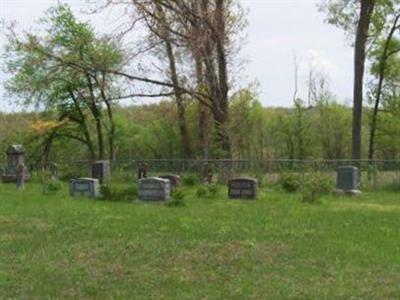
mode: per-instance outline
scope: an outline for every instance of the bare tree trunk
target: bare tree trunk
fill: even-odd
[[[86,142],[85,144],[87,145],[91,159],[95,159],[96,155],[91,137],[90,138],[90,133],[86,120],[86,118],[81,108],[77,99],[72,91],[69,91],[70,96],[74,103],[75,108],[77,111],[79,115],[80,119],[78,122],[80,126],[82,129]]]
[[[220,94],[219,104],[221,113],[217,116],[216,120],[219,124],[220,128],[219,132],[217,133],[217,137],[219,138],[224,152],[225,158],[232,158],[231,150],[231,146],[230,139],[227,127],[229,119],[228,89],[229,89],[228,85],[227,62],[226,55],[225,42],[226,38],[225,25],[225,21],[224,0],[216,0],[216,10],[215,19],[217,32],[216,39],[217,60],[218,70],[218,75]]]
[[[86,74],[87,81],[90,94],[90,102],[88,106],[92,113],[95,123],[97,135],[98,145],[98,159],[102,160],[103,159],[105,158],[104,143],[103,133],[101,121],[101,112],[99,108],[97,107],[96,98],[94,92],[92,81],[89,74]]]
[[[382,93],[383,84],[385,76],[385,73],[387,65],[387,60],[389,57],[397,52],[388,53],[389,51],[389,46],[395,32],[399,27],[398,22],[400,18],[400,13],[395,19],[390,31],[385,41],[383,52],[379,64],[379,73],[378,86],[377,86],[375,102],[372,118],[371,124],[369,145],[368,156],[369,161],[374,159],[375,145],[375,139],[377,126],[377,122],[380,102]]]
[[[363,82],[366,53],[366,46],[371,19],[371,18],[375,4],[375,0],[361,0],[360,17],[358,22],[355,45],[354,70],[354,80],[353,103],[353,114],[352,137],[352,159],[357,160],[361,160],[361,149],[362,119],[363,91]]]
[[[192,158],[191,141],[190,136],[188,131],[186,119],[186,111],[185,107],[182,93],[180,89],[178,88],[179,84],[178,75],[177,75],[175,59],[173,51],[171,42],[167,39],[165,41],[166,50],[169,62],[170,68],[170,72],[171,80],[174,85],[174,93],[177,107],[178,121],[179,128],[181,139],[182,150],[184,158]]]
[[[106,106],[107,114],[110,124],[110,128],[108,133],[109,151],[109,160],[111,161],[115,160],[115,144],[114,142],[115,138],[115,134],[116,128],[113,113],[112,106],[109,100],[108,101],[106,96],[105,89],[105,75],[103,72],[102,76],[102,80],[101,84],[95,76],[95,79],[97,84],[100,91],[100,92],[102,99]]]
[[[204,88],[204,84],[203,63],[201,57],[201,53],[203,53],[201,39],[202,31],[201,22],[199,22],[197,18],[194,18],[192,26],[193,36],[194,37],[191,46],[192,55],[195,63],[196,78],[197,84],[197,91],[201,92]],[[199,102],[198,105],[199,120],[198,145],[198,151],[203,159],[209,159],[209,109],[201,102]],[[200,8],[200,4],[198,0],[191,1],[191,8],[195,16],[200,16],[201,9]]]
[[[215,141],[221,151],[221,158],[231,158],[231,148],[227,125],[228,121],[228,92],[227,73],[225,47],[224,46],[225,36],[224,11],[223,0],[218,0],[216,4],[215,17],[215,28],[207,28],[207,35],[204,41],[203,53],[202,54],[206,68],[205,77],[207,80],[210,91],[210,96],[212,103],[212,111],[214,119],[215,135]],[[208,1],[204,0],[202,2],[202,19],[207,20],[209,12]],[[217,59],[216,66],[213,58],[216,54]],[[209,19],[207,23],[211,23]],[[207,26],[212,26],[208,24]]]
[[[209,108],[200,102],[198,103],[199,115],[199,131],[198,135],[199,141],[199,152],[204,159],[209,158],[209,136],[208,138],[209,132]],[[197,85],[198,90],[202,89],[203,85],[203,68],[201,60],[199,57],[196,57],[195,60],[196,69]]]
[[[156,4],[157,10],[160,15],[159,21],[161,22],[160,29],[158,34],[165,44],[165,48],[168,59],[169,65],[170,77],[173,84],[173,89],[175,97],[177,107],[178,123],[181,139],[182,154],[184,158],[192,158],[191,140],[187,126],[186,117],[186,111],[182,92],[179,88],[179,81],[176,66],[176,62],[173,48],[169,33],[166,17],[162,8],[157,2]]]

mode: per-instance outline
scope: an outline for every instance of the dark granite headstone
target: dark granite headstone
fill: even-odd
[[[258,186],[258,182],[257,179],[251,178],[235,178],[228,181],[228,195],[230,199],[256,199],[257,195]]]
[[[17,180],[17,167],[19,163],[25,164],[24,163],[24,159],[25,151],[22,145],[11,145],[7,148],[6,152],[7,158],[7,164],[2,175],[2,181],[7,183],[10,182],[16,182]],[[28,179],[28,173],[25,166],[25,179]]]
[[[340,193],[344,193],[349,194],[356,195],[360,194],[359,187],[360,178],[359,177],[359,170],[357,167],[353,166],[339,166],[337,170],[337,192]]]
[[[76,179],[72,179],[70,182],[70,195],[73,197],[85,196],[86,197],[96,198],[100,197],[100,187],[99,180],[94,178],[80,178]]]
[[[100,180],[100,182],[105,182],[109,180],[110,174],[110,161],[108,160],[99,160],[101,161],[97,161],[92,164],[92,178],[95,178]]]
[[[160,175],[159,178],[168,179],[170,182],[171,189],[175,189],[176,187],[180,186],[181,182],[181,179],[179,175],[173,174],[167,174],[165,175]]]
[[[151,177],[149,178],[143,178],[139,180],[139,199],[143,201],[167,201],[170,197],[170,182],[168,179],[164,179],[156,177]]]

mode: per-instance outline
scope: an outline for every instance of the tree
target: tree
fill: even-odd
[[[27,105],[34,104],[40,107],[58,111],[58,122],[63,122],[64,126],[57,127],[49,131],[49,137],[45,140],[46,150],[56,137],[66,137],[74,139],[86,145],[91,159],[104,159],[106,154],[104,128],[108,131],[109,158],[114,159],[114,151],[115,127],[112,110],[111,100],[120,93],[115,84],[115,77],[100,70],[110,68],[119,68],[123,63],[122,51],[117,43],[107,38],[97,38],[91,26],[76,19],[67,5],[58,5],[48,11],[42,22],[46,29],[40,33],[27,33],[19,37],[11,27],[8,36],[7,58],[5,63],[7,71],[13,75],[7,84],[7,90]],[[95,149],[91,133],[90,122],[94,123],[97,140],[97,152]],[[108,119],[104,118],[104,107]]]
[[[106,6],[120,4],[135,8],[131,23],[144,21],[147,27],[152,30],[156,27],[158,36],[162,33],[164,41],[168,39],[168,43],[176,48],[180,48],[180,53],[186,54],[186,62],[190,61],[196,72],[196,80],[194,84],[190,79],[186,81],[172,82],[171,78],[167,81],[150,79],[143,76],[132,76],[131,74],[110,70],[111,73],[124,76],[128,79],[170,88],[183,94],[187,94],[200,103],[200,134],[204,148],[208,147],[208,142],[206,134],[207,126],[206,110],[210,111],[213,117],[215,138],[215,144],[219,150],[217,156],[227,158],[231,157],[230,141],[228,128],[229,118],[229,95],[231,74],[228,69],[228,65],[233,56],[230,56],[235,35],[240,31],[242,20],[241,10],[236,9],[237,1],[209,0],[196,1],[188,0],[182,1],[160,0],[134,1],[128,3],[120,0],[106,0]],[[147,18],[138,17],[137,10],[141,11],[145,10]],[[203,149],[203,155],[209,152]],[[148,9],[156,6],[155,10]],[[163,25],[157,27],[156,24]]]
[[[377,77],[378,82],[376,88],[374,92],[374,105],[372,115],[368,153],[368,157],[371,161],[374,157],[375,147],[375,138],[376,134],[378,117],[379,107],[381,103],[382,91],[384,87],[384,82],[390,60],[392,57],[400,52],[400,44],[398,40],[394,37],[396,30],[400,31],[400,13],[398,10],[391,23],[389,31],[386,38],[383,40],[379,40],[374,50],[371,54],[373,62],[371,69],[372,74]]]
[[[354,33],[354,28],[356,28],[355,33],[354,56],[354,74],[353,97],[353,114],[352,137],[352,158],[356,160],[361,159],[361,140],[363,93],[363,83],[366,53],[367,42],[370,35],[371,27],[375,30],[379,31],[379,26],[371,26],[372,23],[379,24],[378,18],[373,19],[374,10],[377,0],[353,0],[349,1],[341,0],[329,0],[321,7],[328,12],[328,22],[337,26],[344,28],[347,32]]]

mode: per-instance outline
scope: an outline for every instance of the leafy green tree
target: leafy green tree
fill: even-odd
[[[45,28],[41,33],[26,33],[22,36],[18,36],[12,28],[8,34],[8,43],[5,60],[6,70],[13,75],[6,86],[10,94],[22,100],[22,104],[29,105],[33,104],[42,109],[55,110],[58,115],[57,119],[65,125],[49,131],[49,135],[45,140],[44,144],[49,146],[56,137],[66,137],[74,139],[86,145],[91,158],[103,159],[106,155],[104,129],[108,132],[109,157],[114,159],[114,152],[115,126],[113,116],[112,99],[119,96],[120,91],[113,76],[102,71],[107,68],[119,68],[123,63],[123,54],[119,44],[107,38],[97,38],[92,27],[88,23],[79,22],[74,16],[71,10],[67,5],[60,4],[48,10],[45,18],[40,22]],[[93,123],[97,139],[97,152],[91,134]]]

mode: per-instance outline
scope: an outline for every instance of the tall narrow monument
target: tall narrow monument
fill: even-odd
[[[17,167],[20,162],[24,163],[25,150],[22,145],[11,145],[7,148],[6,152],[7,158],[7,164],[5,168],[4,172],[2,175],[2,181],[6,183],[12,182],[16,182],[17,178]]]

